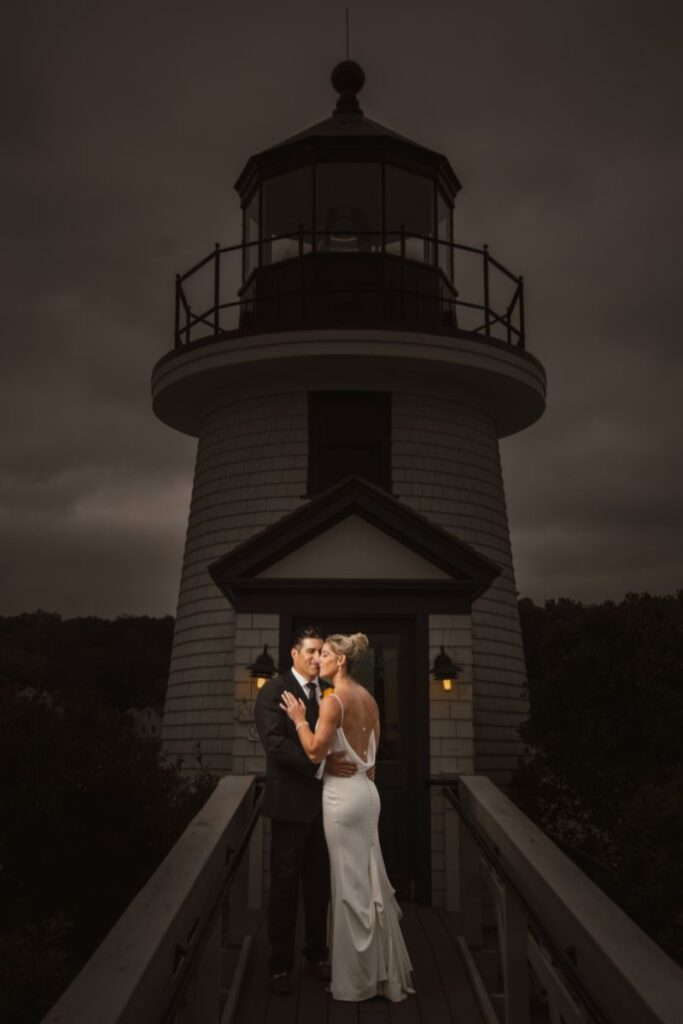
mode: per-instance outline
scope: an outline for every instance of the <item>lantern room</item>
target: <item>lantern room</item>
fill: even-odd
[[[243,208],[243,326],[267,326],[269,320],[324,320],[330,317],[368,315],[374,320],[405,318],[456,323],[452,220],[455,195],[461,187],[446,158],[413,142],[364,117],[357,96],[364,82],[364,72],[354,61],[344,61],[333,70],[332,83],[339,96],[332,116],[286,141],[250,158],[236,185]]]

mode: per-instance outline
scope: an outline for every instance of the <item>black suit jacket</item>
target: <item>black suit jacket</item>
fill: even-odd
[[[288,689],[297,699],[303,696],[300,684],[290,670],[266,683],[258,693],[255,708],[255,719],[260,738],[266,753],[266,781],[262,809],[263,816],[287,821],[310,822],[322,811],[322,782],[315,777],[319,766],[313,763],[305,753],[298,739],[295,725],[280,707],[281,694]]]

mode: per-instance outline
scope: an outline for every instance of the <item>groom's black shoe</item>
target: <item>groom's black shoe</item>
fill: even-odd
[[[282,972],[271,975],[270,982],[270,991],[279,995],[290,995],[292,992],[292,986],[290,977],[287,972]]]
[[[329,963],[325,961],[306,961],[306,970],[315,978],[322,981],[330,981],[331,977],[331,968]]]

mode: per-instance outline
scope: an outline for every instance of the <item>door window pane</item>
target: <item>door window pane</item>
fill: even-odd
[[[381,206],[381,169],[379,164],[351,163],[331,163],[316,165],[316,230],[323,233],[317,238],[317,247],[322,251],[344,252],[377,251],[380,246]]]
[[[401,745],[399,703],[399,657],[400,639],[397,634],[367,632],[370,644],[366,653],[354,669],[354,677],[374,696],[380,711],[380,745],[377,755],[377,761],[392,761],[399,760],[401,756]]]

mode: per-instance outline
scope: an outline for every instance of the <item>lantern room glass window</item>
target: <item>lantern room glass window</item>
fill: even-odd
[[[453,253],[452,244],[453,240],[452,225],[452,209],[440,191],[437,195],[437,230],[438,248],[437,261],[438,265],[451,281],[453,273]]]
[[[316,247],[319,251],[338,252],[364,252],[379,251],[381,244],[381,164],[344,162],[340,163],[323,163],[316,166]]]
[[[258,265],[258,245],[248,243],[258,243],[259,237],[259,193],[257,190],[244,210],[244,220],[243,235],[246,246],[244,253],[244,278],[246,279]]]
[[[313,183],[312,166],[300,168],[265,180],[262,186],[262,224],[261,265],[300,256],[300,234],[303,230],[303,252],[310,252],[312,248],[312,207]]]
[[[451,281],[453,276],[452,205],[430,177],[390,164],[343,161],[307,165],[264,179],[244,210],[244,279],[257,267],[298,257],[316,250],[322,252],[384,252],[439,267]],[[259,239],[260,245],[248,246]]]
[[[429,263],[434,263],[434,182],[430,179],[388,164],[385,170],[385,229],[386,251],[401,256],[401,233],[402,227],[405,235],[405,254],[407,258]]]

